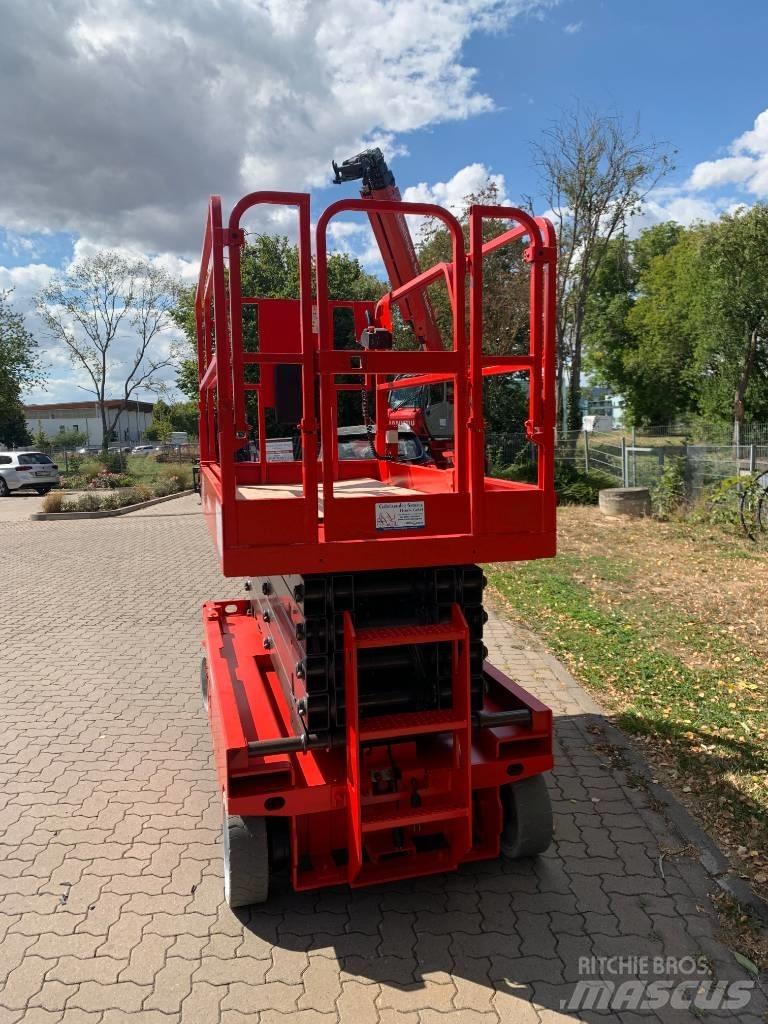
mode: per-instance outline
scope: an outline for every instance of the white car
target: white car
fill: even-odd
[[[7,497],[13,492],[23,489],[31,489],[42,495],[47,494],[52,488],[60,486],[60,477],[57,465],[44,453],[36,452],[9,452],[0,454],[0,497]]]
[[[153,445],[139,445],[132,448],[132,454],[147,454],[156,450]]]

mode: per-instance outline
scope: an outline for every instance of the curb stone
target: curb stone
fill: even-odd
[[[89,512],[34,513],[30,515],[30,519],[36,521],[57,521],[64,520],[97,519],[121,516],[131,512],[194,493],[193,489],[188,489],[173,494],[157,497],[116,510],[104,510]]]

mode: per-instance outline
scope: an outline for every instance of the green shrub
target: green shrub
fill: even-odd
[[[123,494],[119,491],[113,491],[113,492],[101,498],[100,506],[101,510],[116,510],[122,507]]]
[[[658,480],[650,489],[653,513],[655,517],[661,520],[668,520],[679,510],[685,500],[685,488],[684,461],[679,458],[668,458],[664,463],[661,474]]]
[[[192,485],[192,470],[190,466],[178,464],[165,466],[160,471],[160,479],[166,481],[172,482],[174,488],[168,493],[175,493],[176,491],[189,489]]]
[[[143,502],[149,500],[153,497],[153,493],[149,487],[140,484],[125,490],[121,493],[122,503],[122,507]]]
[[[606,488],[616,487],[618,483],[616,479],[606,474],[592,470],[588,472],[581,471],[566,463],[562,463],[555,466],[555,488],[559,505],[597,505],[598,501],[599,491]]]
[[[566,463],[557,463],[555,469],[555,487],[559,505],[597,505],[600,489],[618,486],[618,481],[614,478],[598,471],[583,472]],[[493,474],[500,479],[529,483],[536,483],[538,474],[537,466],[529,461],[521,461]]]
[[[103,468],[103,470],[93,477],[87,485],[88,489],[105,489],[109,490],[119,488],[127,487],[131,485],[133,481],[129,475],[122,473],[115,473]]]
[[[68,456],[67,459],[67,465],[71,474],[80,474],[84,460],[83,456],[75,453]]]
[[[496,478],[518,482],[535,483],[537,479],[538,468],[531,462],[526,462],[522,463],[516,463],[498,471],[493,474]]]
[[[691,513],[692,521],[730,528],[735,527],[741,528],[740,514],[739,509],[741,492],[750,484],[749,478],[729,477],[703,489]]]
[[[101,506],[101,502],[98,496],[89,494],[81,496],[76,502],[74,508],[75,511],[84,512],[91,512],[98,511]]]
[[[64,502],[64,494],[59,490],[55,490],[44,497],[42,504],[42,511],[46,513],[61,513]]]
[[[94,477],[105,470],[104,464],[98,460],[89,458],[84,460],[81,464],[80,469],[80,475],[87,485]]]
[[[124,453],[116,452],[102,452],[99,456],[99,460],[108,471],[114,473],[121,473],[126,471],[127,467],[127,458]]]
[[[61,482],[61,486],[69,490],[81,490],[87,488],[87,482],[84,476],[80,475],[70,475],[62,477]]]

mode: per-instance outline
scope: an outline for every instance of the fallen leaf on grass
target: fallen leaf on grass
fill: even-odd
[[[758,976],[759,972],[757,967],[750,959],[736,951],[733,951],[734,957],[738,963],[754,976]]]

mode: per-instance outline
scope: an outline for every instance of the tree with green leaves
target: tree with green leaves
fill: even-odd
[[[666,423],[678,417],[685,418],[697,410],[700,381],[695,358],[696,339],[701,326],[700,300],[705,283],[701,274],[700,249],[703,229],[695,228],[680,232],[678,239],[668,250],[652,257],[638,273],[636,300],[628,311],[626,322],[630,343],[624,353],[623,364],[624,374],[622,392],[632,413],[630,420],[647,425]]]
[[[722,216],[719,221],[684,229],[674,224],[661,224],[645,231],[634,241],[616,238],[593,285],[584,322],[588,366],[596,378],[625,395],[629,421],[646,425],[694,416],[721,423],[730,420],[737,438],[745,420],[768,420],[768,206],[759,205]]]
[[[167,443],[174,431],[185,431],[190,437],[196,437],[198,430],[198,417],[197,402],[190,400],[182,402],[168,403],[161,399],[155,403],[151,422],[145,433],[147,440]]]
[[[13,309],[10,301],[11,291],[0,291],[0,442],[8,447],[29,444],[31,439],[27,428],[21,396],[24,390],[43,383],[43,376],[37,343],[25,324],[23,314]]]
[[[32,442],[37,448],[46,449],[55,446],[61,448],[73,448],[87,444],[88,440],[87,434],[82,431],[74,429],[62,430],[52,435],[47,434],[42,425],[43,420],[38,420],[36,429],[32,437]]]
[[[625,398],[627,423],[646,424],[668,422],[689,408],[690,396],[687,381],[687,366],[690,361],[690,336],[677,324],[672,323],[672,313],[660,298],[666,276],[687,274],[685,254],[680,250],[677,259],[651,266],[653,258],[667,254],[681,238],[684,230],[677,224],[667,222],[647,228],[634,240],[623,233],[610,240],[603,259],[595,272],[587,302],[583,327],[584,365],[592,380],[609,386]]]
[[[703,289],[697,307],[699,317],[694,360],[700,385],[699,409],[704,416],[724,416],[728,410],[734,425],[734,440],[738,443],[742,426],[746,419],[760,420],[768,419],[768,205],[759,204],[723,216],[704,231],[700,252],[700,270]]]
[[[81,387],[95,396],[102,422],[104,449],[108,446],[120,418],[133,396],[142,391],[163,391],[165,370],[175,364],[173,350],[164,344],[163,336],[173,324],[170,312],[175,308],[178,283],[150,260],[127,258],[116,251],[101,251],[78,261],[65,273],[56,277],[36,297],[37,310],[52,339],[60,343],[75,366],[89,383]],[[111,412],[106,404],[114,389],[118,391],[119,405]]]
[[[581,389],[584,324],[593,283],[613,239],[624,233],[628,219],[639,211],[646,195],[672,167],[668,147],[643,139],[638,124],[628,125],[620,117],[602,115],[578,106],[544,132],[544,140],[534,145],[535,160],[557,233],[558,253],[557,313],[556,318],[558,421],[568,430],[581,428]],[[562,400],[567,391],[567,407],[562,408]]]

